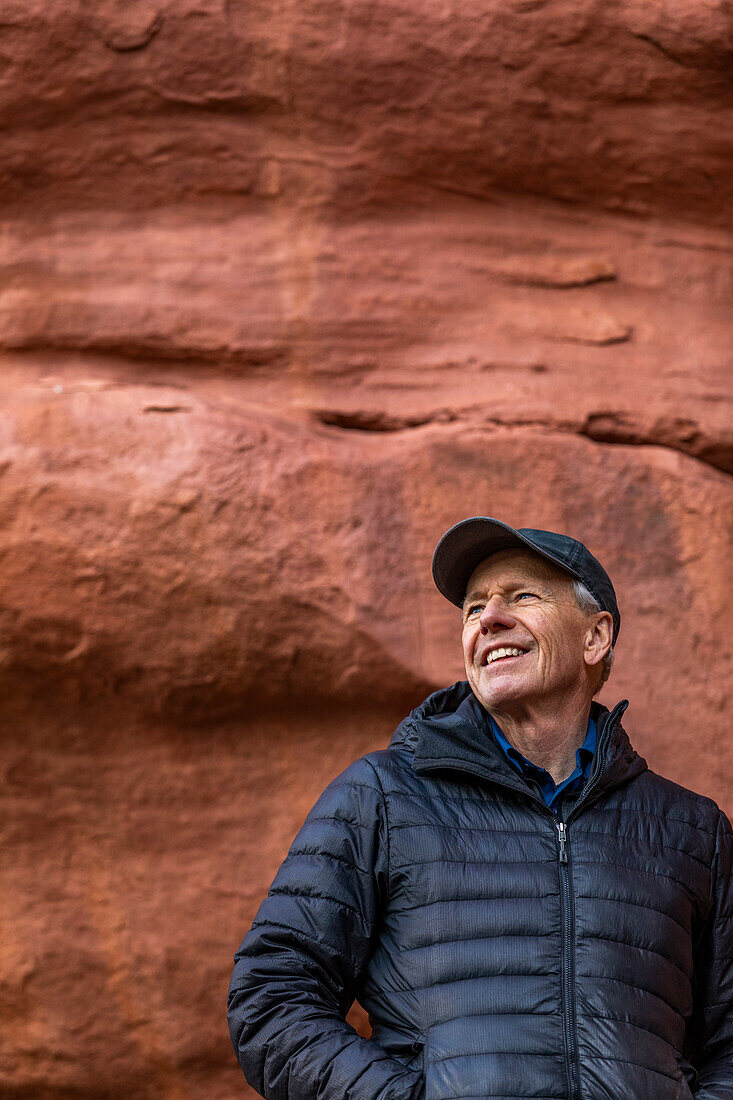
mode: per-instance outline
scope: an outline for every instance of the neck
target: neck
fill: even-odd
[[[571,774],[576,765],[576,751],[583,743],[587,734],[591,700],[585,696],[581,699],[566,699],[553,706],[545,703],[541,706],[534,707],[525,705],[522,710],[485,708],[500,727],[509,742],[531,762],[548,771],[556,783],[561,782]]]

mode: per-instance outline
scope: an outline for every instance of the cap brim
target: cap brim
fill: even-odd
[[[573,576],[577,576],[567,564],[533,542],[514,528],[490,517],[472,517],[458,523],[444,534],[436,546],[432,561],[432,574],[438,590],[452,603],[459,607],[463,604],[468,582],[475,568],[489,556],[506,549],[530,549]]]

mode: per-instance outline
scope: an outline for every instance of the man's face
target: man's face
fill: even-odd
[[[587,643],[596,617],[578,608],[570,576],[530,551],[508,550],[493,555],[480,563],[469,579],[463,610],[462,642],[467,678],[475,694],[487,709],[497,711],[551,703],[552,699],[587,690],[590,666],[586,661]],[[510,649],[510,653],[502,656],[501,649]]]

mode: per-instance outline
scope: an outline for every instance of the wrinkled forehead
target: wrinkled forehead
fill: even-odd
[[[481,589],[494,582],[503,585],[533,580],[565,584],[572,584],[572,579],[570,575],[541,556],[529,550],[519,549],[510,549],[495,553],[478,564],[471,575],[467,584],[466,595],[470,594],[477,589]]]

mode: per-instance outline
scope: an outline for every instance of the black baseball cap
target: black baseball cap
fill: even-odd
[[[581,542],[566,535],[537,529],[525,528],[516,529],[492,517],[475,516],[464,520],[449,529],[438,542],[432,560],[433,578],[440,592],[456,606],[462,607],[468,581],[475,568],[489,556],[506,549],[530,549],[582,582],[587,587],[602,609],[612,614],[614,628],[613,639],[614,645],[620,628],[620,616],[613,584],[602,565]]]

